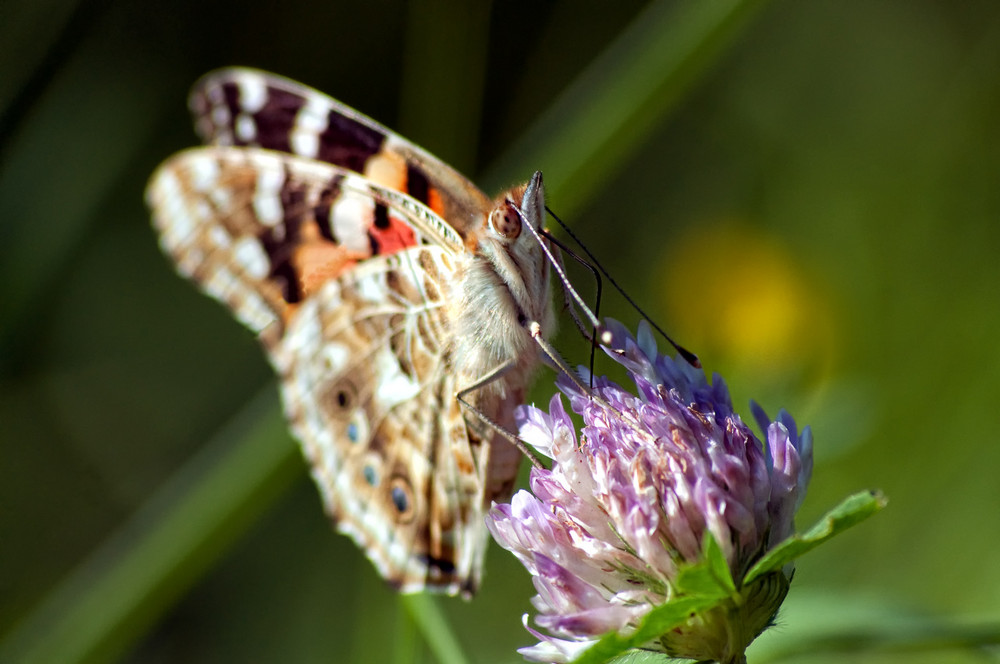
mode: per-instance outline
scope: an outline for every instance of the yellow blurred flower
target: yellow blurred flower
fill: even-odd
[[[658,287],[667,309],[671,327],[677,331],[676,337],[700,354],[713,355],[719,360],[759,372],[782,374],[804,366],[823,371],[832,357],[836,340],[834,318],[828,296],[789,249],[778,240],[744,224],[726,223],[709,227],[699,226],[669,245]]]

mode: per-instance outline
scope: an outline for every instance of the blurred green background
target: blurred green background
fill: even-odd
[[[753,396],[773,414],[782,405],[815,431],[817,468],[798,523],[805,527],[849,492],[878,487],[891,498],[886,511],[802,559],[779,625],[751,649],[751,661],[980,662],[996,656],[1000,619],[1000,453],[993,414],[1000,390],[1000,3],[915,0],[702,2],[411,2],[3,0],[0,16],[0,656],[26,662],[27,653],[81,653],[93,661],[163,662],[256,661],[434,662],[407,613],[350,541],[333,532],[282,423],[269,368],[249,332],[175,275],[159,252],[141,199],[146,178],[163,158],[195,141],[186,112],[186,91],[198,76],[215,67],[240,63],[271,70],[326,91],[417,141],[492,190],[544,170],[552,207],[586,240],[608,269],[655,318],[729,382],[739,409]],[[533,590],[524,570],[494,547],[481,593],[473,602],[439,601],[470,662],[517,662],[516,648],[533,642],[519,623]],[[604,310],[634,326],[638,315],[609,295]],[[558,344],[577,362],[586,357],[566,325]],[[545,374],[533,395],[545,402],[553,387]]]

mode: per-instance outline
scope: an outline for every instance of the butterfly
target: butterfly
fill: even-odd
[[[492,200],[451,167],[361,113],[317,91],[276,75],[233,67],[210,73],[196,84],[189,99],[197,131],[207,146],[179,152],[160,166],[149,181],[146,198],[161,245],[180,273],[225,305],[258,336],[278,376],[285,414],[308,462],[329,516],[368,556],[385,579],[404,593],[425,589],[470,597],[479,585],[488,537],[483,517],[491,502],[509,498],[522,455],[498,430],[513,430],[513,408],[524,400],[529,381],[541,358],[538,341],[551,335],[554,325],[546,240],[539,238],[545,209],[541,173]]]

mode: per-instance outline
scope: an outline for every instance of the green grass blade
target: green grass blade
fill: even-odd
[[[491,2],[482,0],[469,3],[442,2],[438,0],[412,0],[407,5],[406,37],[401,85],[400,116],[396,131],[421,145],[461,172],[467,173],[475,163],[480,131],[480,123],[487,71]]]
[[[292,444],[279,411],[273,387],[268,387],[199,452],[137,513],[88,558],[0,643],[0,661],[30,663],[111,661],[127,649],[205,572],[303,470],[297,448]]]
[[[434,655],[434,659],[441,664],[466,664],[470,660],[464,655],[458,640],[442,610],[437,597],[425,593],[401,595],[401,602],[423,637]]]
[[[569,216],[581,208],[593,193],[600,190],[600,183],[614,173],[656,127],[659,122],[735,38],[751,16],[764,4],[764,0],[717,0],[679,3],[659,0],[647,7],[585,71],[562,93],[556,101],[484,175],[482,181],[491,192],[507,183],[525,179],[527,174],[536,169],[544,170],[547,198],[558,202],[559,213]]]

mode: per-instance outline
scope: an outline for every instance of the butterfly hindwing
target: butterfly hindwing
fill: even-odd
[[[426,587],[453,592],[472,590],[479,575],[477,556],[462,563],[456,554],[483,548],[480,524],[464,519],[477,509],[481,498],[463,413],[453,405],[454,383],[446,350],[441,345],[441,299],[446,296],[446,285],[435,282],[436,275],[447,277],[447,260],[439,247],[415,247],[390,256],[370,259],[336,280],[328,282],[298,310],[271,356],[281,377],[286,414],[305,451],[325,503],[340,530],[352,536],[368,554],[385,578],[406,592]]]

